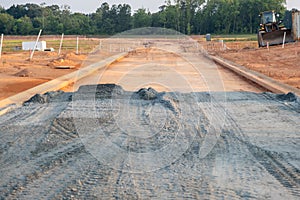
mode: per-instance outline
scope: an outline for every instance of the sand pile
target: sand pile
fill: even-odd
[[[86,56],[87,55],[77,55],[74,53],[68,53],[66,54],[65,54],[56,59],[52,60],[48,65],[48,66],[56,68],[65,68],[62,66],[68,66],[68,68],[75,68],[80,67],[83,61],[85,60]]]
[[[80,66],[80,64],[75,62],[74,61],[61,58],[54,60],[49,63],[48,66],[52,67],[63,66],[73,66],[73,68],[77,66]]]

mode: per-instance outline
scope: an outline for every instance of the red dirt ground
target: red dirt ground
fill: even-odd
[[[65,53],[59,56],[54,52],[35,52],[33,59],[30,61],[28,60],[29,56],[29,52],[19,52],[17,53],[3,53],[2,57],[0,60],[0,100],[8,97],[46,82],[74,71],[79,68],[84,60],[86,59],[87,55],[77,55],[73,53]],[[74,69],[55,69],[56,66],[74,66]]]
[[[266,48],[259,48],[261,49],[253,48],[245,48],[238,50],[229,50],[216,52],[217,55],[224,58],[232,61],[246,67],[250,69],[264,74],[272,78],[281,82],[292,86],[300,89],[300,46],[299,42],[295,42],[297,43],[286,44],[284,49],[281,45],[277,46],[271,46],[269,50]]]

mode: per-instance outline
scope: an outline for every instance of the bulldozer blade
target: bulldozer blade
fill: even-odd
[[[279,45],[285,43],[294,42],[294,41],[291,30],[276,30],[278,31],[269,32],[265,32],[261,33],[261,31],[258,35],[259,46],[264,47],[268,45],[269,44],[270,46],[275,45]],[[284,33],[286,33],[285,40],[284,42]]]

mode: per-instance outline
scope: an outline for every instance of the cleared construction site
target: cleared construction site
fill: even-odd
[[[282,77],[274,72],[272,66],[260,67],[260,72],[254,64],[255,55],[263,56],[277,53],[279,47],[261,48],[244,47],[237,49],[220,47],[220,43],[207,42],[177,34],[137,36],[135,31],[133,35],[125,34],[106,39],[96,40],[97,45],[83,58],[79,59],[77,54],[72,55],[81,65],[71,69],[53,69],[53,65],[49,66],[54,73],[61,73],[58,77],[48,75],[48,80],[34,87],[11,92],[9,96],[0,99],[0,121],[0,199],[201,199],[300,199],[300,109],[299,70],[299,56],[293,56],[293,75],[281,73]],[[297,42],[286,45],[281,54],[299,55],[299,46]],[[5,76],[8,80],[19,71],[9,71]],[[73,59],[74,63],[68,62],[65,66],[78,64]],[[53,63],[62,58],[46,61]],[[55,66],[64,66],[62,61]],[[270,64],[275,60],[269,59]]]

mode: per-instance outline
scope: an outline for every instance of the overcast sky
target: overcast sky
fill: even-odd
[[[144,8],[148,9],[152,12],[154,12],[158,11],[159,6],[163,5],[165,1],[166,0],[103,0],[105,1],[99,0],[82,0],[84,1],[76,0],[0,0],[0,5],[6,8],[8,8],[14,4],[20,4],[33,3],[40,4],[44,2],[48,5],[54,5],[52,4],[61,5],[66,4],[70,6],[71,6],[71,10],[74,12],[91,13],[95,12],[96,10],[102,3],[107,2],[111,5],[116,4],[121,4],[126,3],[130,5],[131,5],[132,9],[135,10],[139,8]],[[298,0],[287,0],[288,8],[289,9],[294,8],[298,8],[296,9],[300,10],[300,1]]]

